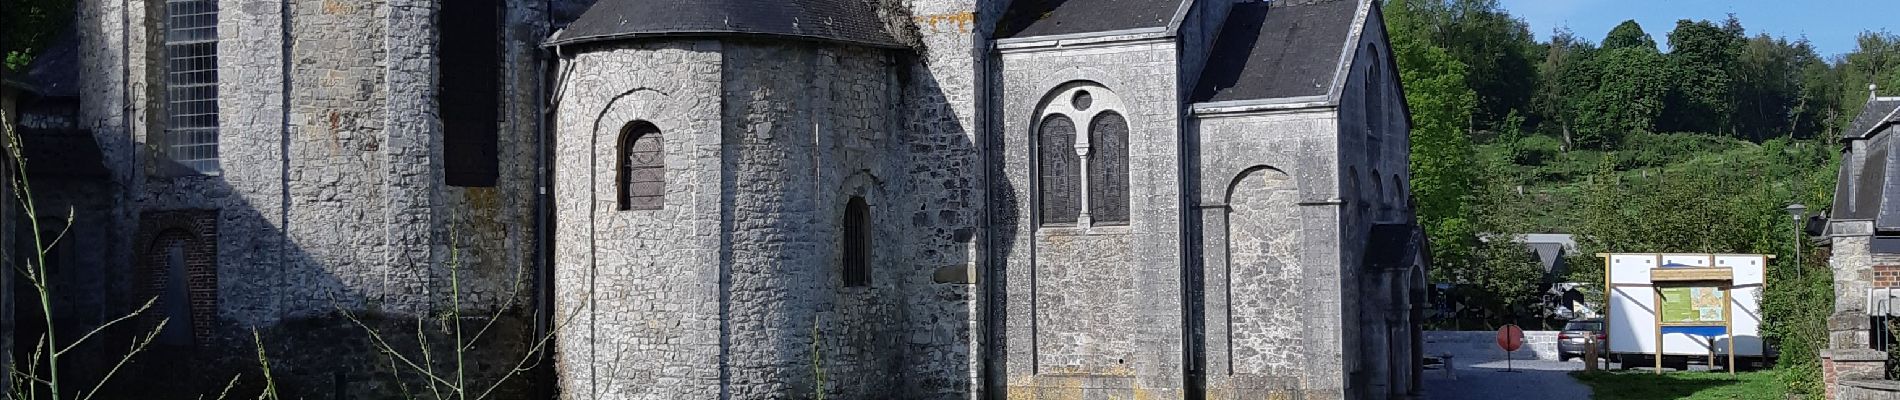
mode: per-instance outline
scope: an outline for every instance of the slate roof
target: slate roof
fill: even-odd
[[[886,47],[901,47],[887,29],[869,0],[599,0],[570,25],[549,39],[547,45],[567,45],[580,43],[668,36],[707,36],[752,35],[782,37]]]
[[[1163,27],[1169,26],[1184,0],[1017,0],[1012,3],[997,27],[996,38],[1031,37]]]
[[[78,83],[80,70],[78,55],[76,33],[69,29],[57,38],[29,64],[22,78],[23,83],[31,86],[38,95],[45,97],[79,97]]]
[[[1900,108],[1900,97],[1877,97],[1870,100],[1864,107],[1862,111],[1842,134],[1846,138],[1856,138],[1866,136],[1870,131],[1888,123],[1896,122],[1894,112]]]
[[[83,131],[37,132],[28,131],[20,133],[23,143],[22,150],[27,162],[27,171],[35,178],[45,177],[88,178],[105,178],[110,176],[110,172],[105,167],[102,152],[96,140],[89,132]]]
[[[1234,5],[1213,49],[1215,56],[1210,58],[1192,98],[1194,102],[1213,102],[1326,95],[1330,93],[1344,55],[1345,45],[1351,37],[1360,2],[1349,0],[1309,0],[1303,1],[1249,2]]]
[[[1858,146],[1850,145],[1848,153],[1844,154],[1837,177],[1834,200],[1829,210],[1829,218],[1840,220],[1874,220],[1876,229],[1886,231],[1900,230],[1900,179],[1900,175],[1890,170],[1900,165],[1889,158],[1900,154],[1894,147],[1899,144],[1894,140],[1891,129],[1886,128],[1896,109],[1900,109],[1900,98],[1876,97],[1868,100],[1860,114],[1842,135],[1851,145],[1858,141]]]

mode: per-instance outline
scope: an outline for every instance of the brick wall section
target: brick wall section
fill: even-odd
[[[187,289],[191,315],[190,325],[195,343],[202,345],[211,343],[215,333],[213,326],[217,320],[218,304],[217,255],[217,210],[180,210],[144,213],[136,239],[137,276],[134,284],[137,289],[137,299],[158,298],[151,310],[164,310],[167,306],[164,293],[171,277],[167,272],[170,245],[182,241],[187,269]],[[162,316],[162,312],[147,312],[145,319],[154,325]]]
[[[1840,399],[1841,382],[1857,380],[1879,380],[1884,378],[1886,353],[1870,349],[1829,349],[1822,352],[1823,385],[1827,399]]]
[[[1873,267],[1873,278],[1872,287],[1877,288],[1900,288],[1900,265],[1877,265]]]

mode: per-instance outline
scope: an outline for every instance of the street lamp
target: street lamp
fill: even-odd
[[[1807,208],[1804,204],[1795,203],[1786,207],[1785,211],[1790,215],[1794,222],[1794,259],[1798,279],[1804,279],[1803,274],[1804,267],[1801,263],[1801,234],[1804,227],[1803,223],[1806,218]]]

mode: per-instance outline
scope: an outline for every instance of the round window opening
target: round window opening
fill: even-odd
[[[1092,106],[1092,96],[1087,90],[1080,90],[1072,97],[1072,103],[1074,108],[1079,111],[1086,111]]]

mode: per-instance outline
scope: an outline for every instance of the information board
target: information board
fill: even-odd
[[[1726,293],[1721,287],[1704,287],[1693,286],[1689,287],[1660,287],[1662,322],[1666,324],[1695,324],[1699,323],[1720,324],[1726,321]]]

